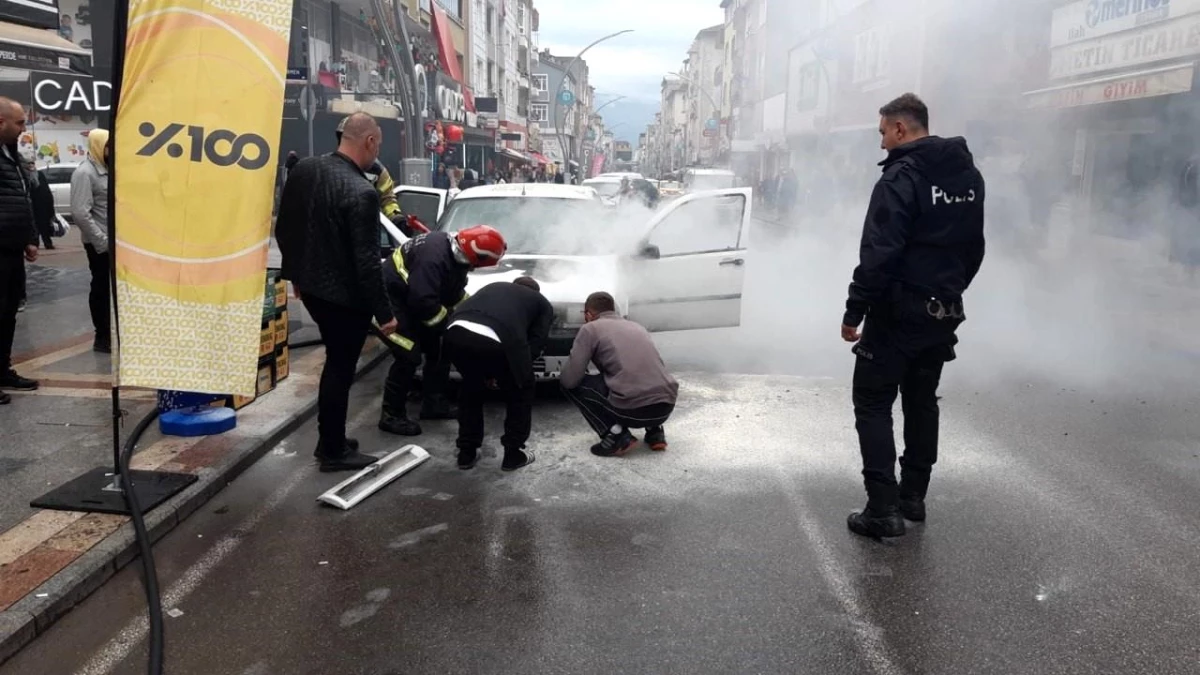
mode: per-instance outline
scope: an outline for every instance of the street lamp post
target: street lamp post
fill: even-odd
[[[624,34],[634,32],[632,29],[625,29],[600,38],[588,45],[575,56],[565,69],[559,88],[555,93],[552,112],[558,143],[564,154],[564,160],[569,171],[570,154],[571,150],[564,141],[562,130],[562,124],[558,114],[561,97],[573,67],[590,49],[603,42]]]

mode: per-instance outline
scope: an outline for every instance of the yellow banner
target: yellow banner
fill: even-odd
[[[255,394],[266,263],[281,124],[292,0],[131,0],[124,70],[116,122],[116,266],[120,336],[119,377],[122,385],[219,394]]]

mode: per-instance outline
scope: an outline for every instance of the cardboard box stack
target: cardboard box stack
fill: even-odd
[[[270,269],[266,274],[263,305],[263,314],[259,338],[260,344],[256,392],[254,397],[234,396],[229,397],[228,405],[236,410],[244,407],[274,389],[279,382],[288,376],[290,369],[290,356],[287,344],[288,320],[286,283],[280,276],[280,270]]]

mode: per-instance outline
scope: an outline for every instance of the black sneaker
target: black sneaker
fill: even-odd
[[[422,428],[418,423],[405,417],[400,417],[384,413],[381,417],[378,427],[381,430],[391,434],[410,437],[417,436],[422,434]]]
[[[608,432],[601,441],[590,448],[593,455],[604,457],[621,457],[628,453],[637,443],[637,439],[627,429],[617,433]]]
[[[317,455],[320,463],[320,472],[358,471],[375,463],[379,458],[353,451],[347,451],[346,453],[336,456]]]
[[[661,427],[647,429],[644,439],[645,444],[653,451],[659,452],[666,451],[668,444],[665,435],[665,430]]]
[[[11,403],[11,396],[1,391],[0,392],[0,405],[6,405]]]
[[[926,519],[926,511],[924,499],[919,497],[902,497],[900,499],[899,508],[902,515],[905,519],[915,522],[924,522]]]
[[[0,375],[0,389],[27,391],[38,390],[39,384],[37,381],[19,376],[14,370],[10,369]]]
[[[848,517],[847,524],[849,529],[856,534],[878,540],[884,538],[889,538],[903,536],[906,531],[904,520],[896,507],[880,510],[876,510],[868,507],[859,512],[854,512]]]
[[[106,340],[101,340],[97,339],[94,343],[93,348],[93,352],[104,354],[111,354],[112,352],[111,342]]]
[[[505,450],[504,459],[502,463],[502,471],[509,472],[518,470],[531,464],[535,461],[535,457],[533,453],[527,450],[519,449],[515,450]]]
[[[469,470],[475,467],[479,458],[479,454],[477,449],[458,449],[457,465],[460,470]]]

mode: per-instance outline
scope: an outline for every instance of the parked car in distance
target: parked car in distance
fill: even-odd
[[[70,205],[70,194],[71,178],[79,163],[61,163],[50,165],[41,170],[49,185],[54,198],[55,212],[67,219],[71,220]]]

